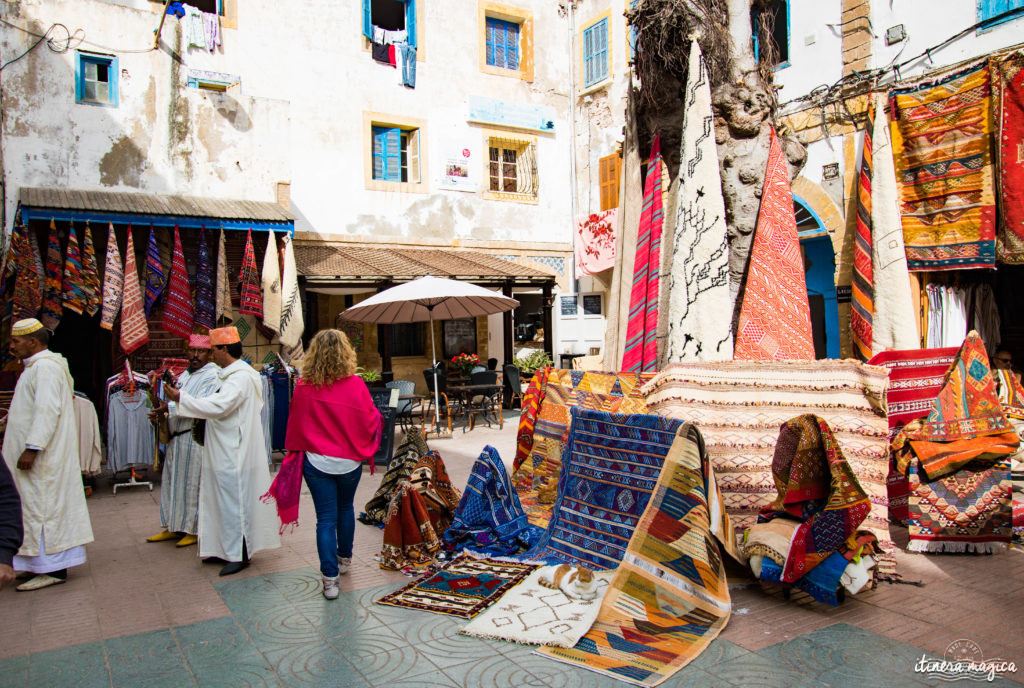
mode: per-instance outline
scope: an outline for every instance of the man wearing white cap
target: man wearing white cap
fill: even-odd
[[[176,547],[186,547],[196,543],[198,531],[199,497],[200,480],[203,457],[203,446],[196,442],[192,432],[194,419],[179,416],[176,404],[159,403],[149,417],[155,422],[167,418],[170,435],[163,467],[161,485],[160,518],[163,531],[146,539],[149,543],[177,539]],[[187,352],[189,367],[177,378],[177,388],[196,398],[203,398],[215,392],[220,383],[217,375],[219,368],[210,361],[211,347],[209,335],[192,334]]]
[[[50,333],[37,319],[18,320],[12,329],[10,352],[23,362],[25,369],[18,380],[10,407],[2,451],[21,496],[24,530],[24,541],[13,562],[14,571],[29,572],[36,575],[16,588],[20,591],[34,590],[66,582],[67,568],[85,563],[85,544],[94,540],[81,479],[78,444],[78,431],[73,408],[73,383],[65,358],[48,350]]]
[[[212,360],[218,367],[219,390],[203,399],[172,388],[165,389],[167,399],[177,403],[177,415],[205,420],[204,457],[200,488],[199,527],[199,556],[227,562],[219,574],[228,576],[248,567],[249,555],[261,550],[280,547],[280,540],[275,507],[259,500],[268,491],[271,482],[261,421],[262,387],[258,373],[242,359],[242,342],[235,326],[211,330]]]

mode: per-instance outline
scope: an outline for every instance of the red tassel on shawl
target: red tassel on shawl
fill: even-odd
[[[281,525],[279,531],[282,535],[287,530],[291,531],[298,523],[299,504],[301,491],[303,462],[305,452],[299,451],[288,451],[278,472],[267,493],[261,496],[261,501],[265,503],[275,503]]]

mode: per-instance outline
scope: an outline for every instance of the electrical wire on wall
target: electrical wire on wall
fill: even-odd
[[[990,28],[1003,21],[1024,15],[1024,7],[1017,7],[976,23],[962,30],[916,55],[900,62],[896,62],[902,53],[902,48],[886,66],[864,71],[855,71],[830,85],[826,84],[820,85],[806,94],[792,99],[780,105],[780,110],[794,104],[807,103],[811,106],[824,107],[832,104],[845,106],[846,101],[850,98],[873,90],[883,83],[893,85],[903,80],[900,70],[922,59],[930,67],[933,54],[971,33],[977,30]],[[943,69],[954,69],[958,65],[978,59],[979,55],[959,62]],[[1016,49],[1024,44],[1019,43],[994,52],[1000,53]],[[853,121],[853,115],[847,110],[846,114]],[[854,18],[843,23],[850,23]]]

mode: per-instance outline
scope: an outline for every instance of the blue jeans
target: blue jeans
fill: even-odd
[[[416,76],[416,48],[403,43],[399,48],[402,52],[403,64],[403,85],[415,88]]]
[[[303,475],[311,493],[317,517],[316,536],[321,573],[326,577],[336,577],[339,573],[338,558],[351,558],[354,534],[354,515],[353,500],[362,472],[361,468],[342,474],[331,474],[322,472],[310,464],[308,458],[303,458]]]

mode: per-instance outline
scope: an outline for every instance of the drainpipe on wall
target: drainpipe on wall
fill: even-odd
[[[575,220],[578,214],[579,199],[578,175],[576,142],[577,134],[577,100],[575,74],[576,44],[575,21],[575,11],[578,0],[565,0],[564,5],[568,19],[569,65],[569,77],[570,87],[569,98],[571,115],[570,122],[570,177],[572,186],[571,201],[571,245],[573,252],[570,258],[570,272],[573,297],[579,293],[579,283],[575,265]],[[550,354],[554,361],[554,354],[553,350],[554,336],[553,327],[548,328],[552,342],[552,350]],[[547,311],[549,319],[551,315],[550,307]]]

